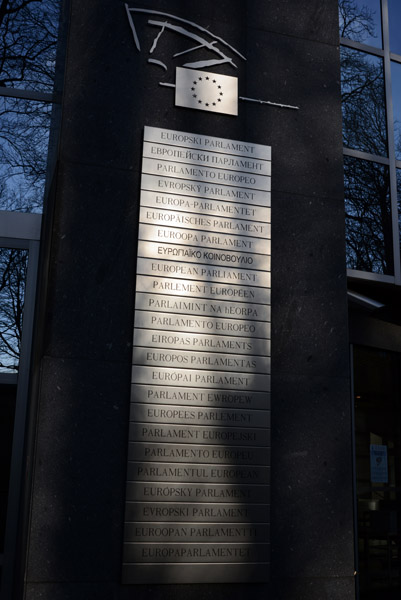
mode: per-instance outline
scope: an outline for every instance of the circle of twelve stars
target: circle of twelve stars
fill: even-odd
[[[216,79],[211,80],[208,75],[204,79],[209,82],[208,87],[211,93],[215,90],[221,90],[222,86],[217,83]],[[217,103],[222,101],[220,97],[217,97],[215,102],[208,101],[210,102],[206,102],[199,98],[197,102],[200,104],[204,104],[207,107],[211,105],[213,106],[217,106]],[[197,84],[203,80],[203,78],[199,76],[198,80],[193,81],[193,85],[191,88],[192,93],[197,91]],[[195,99],[199,97],[198,93],[193,93],[192,96]],[[219,96],[223,96],[223,91],[217,91]]]

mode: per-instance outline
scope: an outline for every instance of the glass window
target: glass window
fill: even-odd
[[[52,105],[44,103],[15,98],[0,97],[0,210],[16,210],[24,212],[41,212],[43,203],[44,185],[46,173],[46,162]]]
[[[401,55],[401,5],[400,0],[388,0],[389,20],[390,42],[390,51]]]
[[[369,161],[361,160],[346,156],[344,156],[345,184],[346,237],[347,245],[347,267],[352,269],[385,274],[393,274],[393,257],[391,215],[388,167]]]
[[[25,286],[27,269],[28,251],[24,250],[4,248],[0,248],[0,372],[7,373],[17,372],[19,367],[19,361],[22,332],[22,327],[25,293]]]
[[[383,62],[381,58],[346,47],[341,47],[341,82],[343,121],[343,133],[344,143],[346,147],[367,152],[374,155],[387,156],[386,114],[385,105]]]
[[[393,105],[394,125],[395,147],[396,159],[401,160],[401,64],[392,61],[391,64],[392,91]]]
[[[5,0],[1,3],[0,18],[0,86],[49,92],[53,91],[60,0],[47,0],[35,1],[17,0],[9,1]]]
[[[380,0],[339,0],[339,8],[340,36],[346,38],[378,48],[382,48],[381,19],[381,13]]]

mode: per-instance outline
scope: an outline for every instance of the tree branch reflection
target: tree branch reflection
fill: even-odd
[[[27,268],[28,252],[24,250],[0,248],[0,371],[7,372],[14,371],[18,371],[19,358],[22,335],[22,326],[24,305],[25,287]]]
[[[376,163],[345,156],[344,161],[345,190],[346,230],[347,254],[347,266],[352,269],[388,274],[393,274],[393,255],[390,198],[388,167]]]

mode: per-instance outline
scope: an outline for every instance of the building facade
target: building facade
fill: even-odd
[[[3,102],[1,174],[1,401],[3,437],[2,600],[19,599],[238,598],[251,594],[275,600],[398,598],[400,587],[400,295],[399,224],[398,85],[401,51],[397,46],[397,6],[390,0],[363,3],[350,0],[182,2],[175,0],[48,2],[15,8],[6,3],[0,25],[5,46],[0,95]]]

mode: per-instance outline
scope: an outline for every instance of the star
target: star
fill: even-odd
[[[223,94],[223,92],[220,92],[220,96],[224,95]]]
[[[218,85],[218,89],[221,89],[221,85]]]
[[[216,102],[213,102],[213,106],[216,106]]]
[[[209,80],[209,77],[207,75],[206,80]]]
[[[202,100],[198,100],[198,103],[202,103]]]
[[[198,80],[201,81],[202,79],[202,77],[199,77]]]
[[[222,99],[218,98],[218,102],[221,102],[221,100]]]
[[[213,83],[216,83],[216,80],[213,80]]]
[[[195,81],[192,83],[196,85],[197,83],[197,81]]]
[[[193,87],[190,89],[193,91],[196,89]]]
[[[195,94],[193,94],[193,97],[196,98],[198,96]]]
[[[209,106],[209,103],[207,103],[204,105]]]

